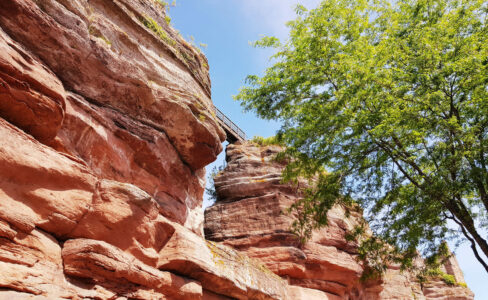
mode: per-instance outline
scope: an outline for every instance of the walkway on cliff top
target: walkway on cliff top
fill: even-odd
[[[242,130],[224,114],[217,108],[214,105],[214,109],[219,123],[222,127],[226,133],[227,137],[227,141],[232,144],[238,141],[244,141],[247,139],[245,134],[243,130]]]

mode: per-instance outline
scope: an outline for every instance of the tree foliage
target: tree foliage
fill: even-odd
[[[205,187],[205,192],[208,197],[208,199],[211,205],[217,201],[218,201],[218,195],[216,190],[214,181],[221,173],[225,168],[226,166],[225,162],[221,165],[215,165],[207,176],[208,182],[207,187]]]
[[[290,35],[286,43],[270,37],[257,42],[257,46],[276,48],[273,64],[262,77],[248,75],[247,84],[236,97],[246,109],[254,111],[262,118],[281,120],[283,125],[277,136],[289,146],[284,155],[291,158],[283,177],[288,180],[302,176],[313,179],[325,166],[329,172],[303,200],[295,205],[300,217],[297,223],[302,232],[327,223],[326,211],[337,202],[350,202],[353,197],[367,208],[375,234],[405,253],[413,253],[417,247],[431,254],[444,239],[457,236],[468,240],[477,258],[487,270],[488,245],[486,241],[488,202],[487,134],[488,126],[488,9],[485,1],[435,0],[366,1],[362,0],[325,0],[315,9],[308,11],[302,6],[296,7],[297,19],[288,23]],[[335,193],[341,197],[329,197]]]

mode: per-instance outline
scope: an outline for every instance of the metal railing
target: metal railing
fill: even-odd
[[[247,140],[246,135],[243,130],[242,130],[224,114],[217,108],[214,105],[214,108],[217,118],[231,130],[233,134],[234,134],[238,137],[243,140]]]

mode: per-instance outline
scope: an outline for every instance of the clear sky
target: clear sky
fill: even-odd
[[[245,77],[250,74],[261,75],[269,64],[269,57],[273,52],[266,50],[253,48],[249,43],[258,39],[263,35],[272,35],[283,39],[287,37],[288,30],[284,24],[289,20],[294,19],[294,7],[298,1],[309,9],[314,7],[321,1],[315,0],[177,0],[176,5],[169,10],[173,25],[188,41],[192,35],[196,44],[202,43],[207,44],[207,48],[203,50],[209,61],[213,102],[250,137],[257,135],[266,137],[273,135],[279,127],[279,123],[260,120],[251,113],[244,113],[239,104],[231,98],[244,83]],[[463,244],[456,251],[457,258],[463,270],[467,284],[476,293],[475,300],[488,300],[488,275],[476,260],[467,244]],[[222,164],[224,154],[221,154],[216,164]],[[210,170],[215,164],[211,164],[206,170]],[[207,199],[204,205],[209,205]]]

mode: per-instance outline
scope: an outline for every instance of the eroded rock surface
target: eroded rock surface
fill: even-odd
[[[65,91],[59,79],[40,61],[31,54],[21,45],[11,39],[0,27],[0,96],[2,101],[0,103],[0,116],[26,131],[41,141],[47,142],[54,138],[63,121],[65,102]]]
[[[216,122],[210,97],[210,84],[206,58],[186,42],[167,24],[164,9],[157,1],[90,1],[20,0],[0,2],[0,35],[2,47],[0,63],[1,91],[0,116],[50,146],[80,159],[99,177],[135,184],[145,190],[161,204],[167,217],[200,232],[203,219],[201,206],[204,183],[204,166],[215,159],[225,135]]]
[[[210,300],[243,299],[340,299],[387,293],[401,295],[394,289],[389,293],[388,283],[365,286],[357,282],[363,267],[354,259],[356,244],[344,241],[344,233],[356,220],[344,218],[344,210],[337,208],[331,212],[331,226],[315,233],[311,242],[301,248],[289,230],[290,217],[279,213],[296,199],[293,189],[279,183],[282,165],[271,163],[269,159],[278,149],[257,150],[240,146],[229,146],[230,168],[218,183],[219,195],[227,200],[212,207],[207,214],[207,235],[213,242],[204,240],[202,203],[205,180],[204,167],[215,159],[221,150],[225,134],[216,121],[211,100],[207,60],[200,52],[182,39],[170,25],[161,0],[7,0],[0,4],[0,299],[203,299]],[[446,286],[441,282],[433,282],[423,289],[428,299],[444,299]],[[462,274],[454,260],[444,269],[462,280]],[[411,284],[392,268],[392,278],[404,285],[407,293]],[[457,286],[453,294],[470,291]]]
[[[203,217],[201,213],[202,196],[204,188],[204,169],[193,171],[180,158],[179,154],[168,137],[164,132],[157,130],[111,108],[98,106],[90,103],[77,94],[69,93],[67,97],[65,119],[53,146],[59,150],[82,159],[97,176],[121,182],[134,184],[152,195],[161,206],[161,213],[173,220],[190,228],[196,232],[201,232]]]
[[[287,281],[290,285],[305,288],[292,293],[296,299],[360,299],[474,299],[470,290],[460,286],[450,286],[440,280],[432,281],[422,287],[415,277],[407,273],[401,273],[398,267],[390,266],[381,282],[361,282],[360,278],[365,267],[363,263],[357,259],[357,244],[346,240],[346,233],[361,221],[362,216],[360,210],[334,206],[328,213],[329,226],[314,231],[310,240],[302,246],[290,229],[294,216],[286,213],[286,209],[300,197],[298,191],[291,186],[281,183],[281,175],[284,165],[274,160],[275,155],[282,149],[278,146],[259,147],[251,143],[228,145],[226,152],[227,167],[214,179],[218,201],[205,211],[205,238],[223,243],[241,251],[249,256],[260,260],[272,271]],[[444,267],[445,272],[456,276],[458,282],[465,281],[454,257]]]
[[[185,162],[194,170],[201,168],[215,159],[222,147],[220,142],[224,139],[224,132],[217,126],[211,110],[210,87],[206,58],[183,40],[165,21],[164,9],[152,0],[137,1],[133,0],[110,1],[98,0],[77,0],[73,1],[53,0],[14,0],[0,2],[0,25],[13,38],[42,60],[60,79],[66,88],[98,104],[109,106],[167,134]]]
[[[0,215],[0,266],[2,271],[0,277],[0,298],[11,299],[17,297],[21,299],[32,296],[47,297],[114,299],[120,296],[137,299],[199,299],[213,297],[247,299],[286,299],[286,282],[262,266],[226,246],[208,242],[188,228],[166,218],[159,212],[163,209],[157,201],[146,192],[135,185],[97,177],[83,163],[41,143],[14,126],[0,118],[0,137],[10,143],[3,143],[0,148],[0,192],[2,209]]]

